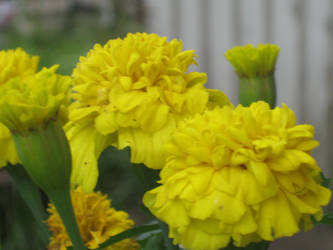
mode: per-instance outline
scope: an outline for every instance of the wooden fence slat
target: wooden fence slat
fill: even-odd
[[[297,115],[299,114],[298,101],[297,70],[297,57],[296,50],[297,46],[296,42],[297,36],[297,28],[294,15],[293,7],[295,3],[295,0],[280,0],[274,2],[275,13],[273,19],[273,26],[274,34],[272,42],[278,45],[281,49],[277,63],[276,68],[277,96],[277,104],[287,103],[289,107],[293,109]]]
[[[259,43],[264,43],[265,38],[264,35],[265,28],[264,11],[264,6],[261,0],[253,0],[249,1],[245,0],[241,0],[241,18],[242,30],[243,34],[242,35],[242,42],[241,40],[242,45],[251,43],[255,45]]]
[[[326,149],[329,145],[327,136],[328,126],[328,111],[329,99],[332,98],[332,92],[328,92],[326,84],[327,79],[325,74],[327,69],[329,58],[328,49],[333,45],[328,43],[329,36],[327,28],[327,21],[331,12],[329,5],[329,1],[325,0],[320,1],[308,1],[308,7],[305,20],[307,33],[305,40],[307,41],[305,51],[306,49],[308,55],[306,63],[306,86],[304,98],[304,102],[306,112],[305,119],[306,122],[315,125],[316,131],[316,138],[320,141],[321,145],[314,153],[320,166],[328,171],[328,161],[326,161],[328,157]],[[333,78],[331,82],[333,85]]]
[[[210,16],[211,36],[210,52],[211,54],[210,59],[211,61],[210,66],[209,85],[210,87],[219,89],[226,93],[233,103],[237,102],[236,90],[237,80],[234,70],[224,57],[224,53],[234,45],[232,33],[234,31],[230,21],[232,18],[233,12],[229,11],[234,3],[231,1],[227,1],[213,0],[210,7],[211,18]]]

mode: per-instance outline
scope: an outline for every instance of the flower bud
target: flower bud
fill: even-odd
[[[225,56],[229,62],[233,65],[239,78],[239,101],[243,106],[248,106],[253,102],[261,100],[268,102],[272,109],[275,105],[276,101],[276,91],[274,75],[275,65],[280,48],[276,45],[270,44],[259,44],[257,49],[252,45],[240,46],[236,46],[225,53]]]

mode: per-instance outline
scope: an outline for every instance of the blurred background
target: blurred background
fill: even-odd
[[[32,54],[41,56],[40,67],[61,64],[59,72],[70,75],[80,56],[84,56],[95,43],[104,44],[107,40],[117,37],[123,37],[129,32],[153,32],[171,39],[176,38],[183,40],[184,48],[197,51],[199,65],[190,69],[207,72],[208,76],[208,87],[221,89],[229,96],[233,103],[237,105],[237,78],[231,66],[223,56],[226,50],[236,45],[267,43],[274,43],[280,46],[281,50],[277,64],[276,75],[278,94],[278,105],[285,103],[295,111],[299,123],[310,123],[316,126],[316,137],[322,145],[314,152],[319,164],[323,169],[326,175],[333,176],[333,96],[333,0],[179,0],[11,0],[0,0],[0,49],[9,49],[20,47]],[[141,197],[146,187],[141,186],[136,174],[132,170],[136,168],[129,164],[129,151],[116,152],[112,149],[106,149],[100,160],[100,177],[97,189],[109,194],[112,199],[114,207],[126,210],[139,225],[150,219],[145,213],[141,205]],[[19,249],[44,249],[36,238],[35,224],[6,171],[3,168],[0,172],[0,242],[4,250]],[[289,238],[279,240],[273,243],[270,250],[333,250],[333,227],[318,226],[315,230]]]

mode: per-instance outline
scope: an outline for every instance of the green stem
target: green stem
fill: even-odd
[[[50,120],[47,126],[30,131],[23,135],[14,133],[13,137],[19,157],[24,167],[31,178],[49,197],[54,204],[66,228],[67,232],[75,250],[80,250],[87,249],[84,245],[81,237],[72,206],[70,194],[70,181],[71,167],[72,163],[70,149],[66,136],[59,121],[57,120]]]
[[[59,192],[54,193],[50,196],[52,200],[52,201],[56,208],[58,213],[60,216],[67,231],[67,233],[72,243],[73,247],[74,250],[86,250],[87,248],[85,247],[81,237],[79,229],[77,225],[76,219],[72,205],[71,201],[70,192],[65,191],[61,194],[59,194]]]

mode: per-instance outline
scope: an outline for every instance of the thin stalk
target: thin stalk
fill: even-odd
[[[72,243],[73,247],[74,250],[86,250],[87,248],[85,247],[81,237],[79,229],[77,225],[76,219],[72,205],[71,199],[69,190],[67,193],[66,191],[59,195],[59,192],[54,193],[56,194],[50,195],[52,201],[56,208],[58,213],[60,216],[67,231],[67,233]]]

